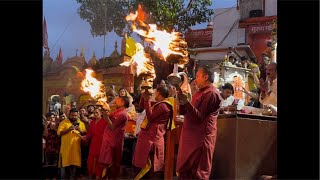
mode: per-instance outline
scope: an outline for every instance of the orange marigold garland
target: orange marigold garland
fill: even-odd
[[[243,99],[244,97],[242,90],[242,86],[243,82],[241,78],[242,77],[237,77],[239,76],[233,78],[233,79],[234,95],[235,99]]]
[[[250,100],[250,96],[247,95],[245,101],[246,105]],[[248,82],[246,82],[245,87],[247,89],[249,89],[249,85]]]

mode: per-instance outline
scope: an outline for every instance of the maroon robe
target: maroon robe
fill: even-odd
[[[90,123],[89,129],[87,135],[86,134],[87,140],[90,140],[91,138],[89,153],[87,165],[88,171],[89,176],[96,175],[94,176],[101,177],[102,173],[102,169],[100,163],[98,162],[99,158],[102,141],[105,128],[107,126],[107,122],[105,119],[101,118],[97,123],[97,119],[93,119]]]
[[[152,110],[151,105],[151,100],[147,101],[144,101],[144,106],[146,110],[146,115],[148,119],[149,123],[146,129],[141,129],[138,136],[137,145],[136,143],[133,159],[133,165],[140,168],[144,168],[146,166],[151,149],[154,152],[153,159],[150,158],[151,160],[154,172],[159,171],[164,171],[164,153],[165,155],[164,146],[164,135],[166,132],[167,124],[170,118],[172,118],[172,107],[168,104],[164,102],[155,105]]]
[[[184,121],[180,138],[176,169],[181,179],[209,179],[211,171],[212,164],[212,160],[216,139],[217,128],[216,124],[218,115],[222,100],[220,94],[214,86],[210,85],[203,88],[199,90],[193,95],[192,99],[192,103],[188,103],[184,105],[180,105],[179,113],[184,115]]]
[[[44,148],[45,158],[46,164],[50,165],[54,165],[58,164],[59,153],[60,151],[61,138],[57,135],[57,131],[55,129],[51,129],[51,125],[50,124],[47,126],[48,130],[48,135],[45,137],[44,138],[46,142],[45,149]],[[59,124],[56,124],[57,128]]]
[[[108,125],[105,127],[100,153],[99,162],[104,165],[108,165],[106,166],[112,165],[109,172],[109,170],[108,169],[107,173],[111,173],[109,177],[114,178],[118,177],[119,175],[120,169],[120,165],[122,158],[123,145],[124,139],[124,135],[125,127],[129,118],[129,116],[125,108],[120,108],[122,109],[118,109],[109,115],[111,121],[114,126],[114,127],[113,131]]]

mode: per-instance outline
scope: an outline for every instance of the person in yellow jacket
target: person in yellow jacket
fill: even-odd
[[[246,68],[251,70],[252,72],[256,73],[257,77],[260,78],[260,72],[259,67],[256,63],[256,59],[252,57],[250,58],[246,57],[242,57],[241,59],[241,63],[243,64],[247,64],[247,67]],[[255,90],[257,89],[257,85],[255,83],[253,75],[250,73],[249,72],[248,79],[249,91]]]
[[[86,129],[84,124],[78,117],[78,110],[74,108],[72,108],[69,113],[69,118],[62,121],[60,124],[58,128],[57,133],[61,138],[60,156],[59,161],[59,165],[62,169],[61,178],[65,179],[66,178],[64,172],[64,170],[68,170],[69,172],[70,177],[67,179],[75,179],[76,172],[76,168],[81,166],[81,151],[80,147],[81,143],[81,135],[83,135],[86,133]]]

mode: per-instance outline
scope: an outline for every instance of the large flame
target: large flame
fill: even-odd
[[[133,31],[144,37],[146,42],[154,44],[153,48],[155,51],[163,56],[164,60],[168,61],[168,57],[171,55],[178,55],[182,57],[179,63],[180,65],[182,64],[186,64],[188,61],[188,52],[186,48],[187,47],[187,43],[182,39],[182,34],[178,32],[173,32],[169,33],[164,30],[162,31],[158,30],[156,24],[147,24],[143,22],[145,18],[145,14],[140,4],[137,11],[134,14],[130,13],[126,18],[127,21],[132,21],[132,27]],[[139,26],[143,28],[144,29],[137,29],[136,25],[136,21],[139,25]]]
[[[132,64],[135,64],[136,66],[136,72],[137,76],[142,75],[146,75],[151,76],[152,80],[153,79],[156,77],[154,68],[152,64],[151,63],[150,59],[146,53],[145,52],[143,47],[140,43],[136,43],[136,53],[132,56],[130,61],[119,64],[122,66],[128,66]]]
[[[107,99],[105,91],[105,88],[102,82],[97,80],[97,79],[92,76],[94,73],[94,71],[90,69],[85,69],[86,73],[84,80],[81,83],[81,89],[86,92],[90,92],[89,93],[96,101],[97,99],[97,105],[102,105],[104,109],[109,109],[109,107],[107,103]]]

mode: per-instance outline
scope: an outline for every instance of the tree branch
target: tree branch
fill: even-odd
[[[192,5],[192,4],[194,0],[190,0],[190,2],[188,4],[187,8],[180,12],[179,15],[180,16],[186,13],[191,9]]]

